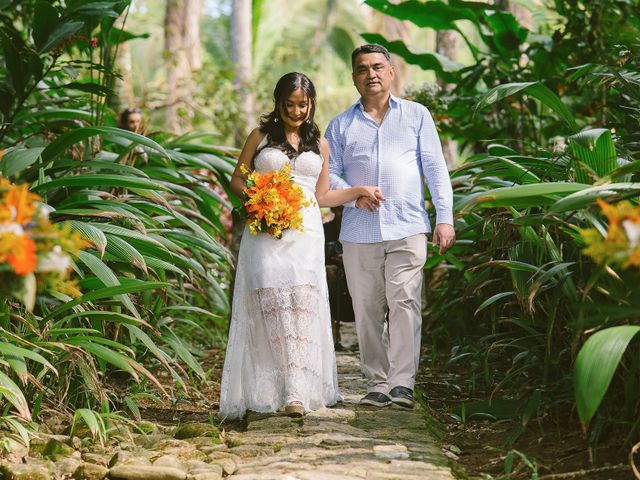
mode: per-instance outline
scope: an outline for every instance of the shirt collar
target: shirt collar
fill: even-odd
[[[397,108],[399,105],[399,101],[398,97],[397,97],[392,94],[390,94],[389,100],[389,104],[390,108]],[[360,98],[353,107],[359,108],[362,111],[364,111],[364,107],[362,103],[362,98]]]

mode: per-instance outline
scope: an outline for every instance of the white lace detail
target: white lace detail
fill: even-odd
[[[317,358],[320,347],[319,339],[314,339],[310,334],[318,307],[319,290],[311,285],[302,285],[291,288],[265,288],[256,290],[260,308],[264,319],[274,358],[283,377],[285,403],[302,399],[304,395],[304,385],[309,374],[319,378],[320,374],[319,366],[309,363],[308,358]]]
[[[236,274],[230,330],[221,387],[220,417],[241,418],[248,409],[260,412],[274,412],[292,401],[300,401],[307,411],[334,404],[339,399],[324,262],[324,237],[319,209],[316,205],[303,211],[304,232],[286,231],[280,240],[263,234],[251,235],[246,228],[242,239]],[[292,164],[294,179],[312,199],[322,167],[322,157],[312,152],[302,152]],[[253,164],[258,171],[269,171],[282,168],[289,160],[285,154],[277,149],[268,147],[260,151]]]

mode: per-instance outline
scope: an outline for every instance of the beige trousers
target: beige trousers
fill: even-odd
[[[419,234],[402,239],[369,244],[343,242],[343,260],[349,291],[352,297],[360,352],[361,367],[366,378],[368,392],[388,393],[390,389],[400,385],[414,390],[415,378],[419,363],[422,319],[421,314],[421,296],[424,266],[427,255],[427,234]]]

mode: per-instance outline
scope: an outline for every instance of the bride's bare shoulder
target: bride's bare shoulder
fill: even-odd
[[[249,143],[257,145],[262,142],[265,138],[266,137],[266,133],[262,132],[259,127],[255,127],[250,133],[247,138],[247,143]]]

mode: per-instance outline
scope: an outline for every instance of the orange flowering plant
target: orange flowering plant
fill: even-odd
[[[15,185],[5,178],[0,178],[0,297],[13,296],[22,302],[30,312],[34,308],[36,292],[52,289],[71,296],[76,296],[80,294],[74,282],[68,279],[71,265],[71,257],[87,245],[78,233],[72,232],[69,225],[53,225],[48,218],[48,211],[38,195],[31,193],[27,184]]]
[[[580,232],[587,245],[582,251],[599,263],[621,264],[625,268],[633,266],[640,268],[640,205],[633,204],[627,200],[611,206],[598,198],[597,203],[608,220],[608,230],[605,237],[596,228],[582,229]]]
[[[246,197],[244,207],[248,217],[247,221],[251,233],[255,235],[259,233],[266,233],[276,238],[281,238],[285,230],[294,230],[303,231],[303,223],[302,208],[311,205],[315,202],[306,199],[302,188],[293,181],[290,165],[286,165],[282,170],[260,173],[255,171],[250,172],[242,166],[243,173],[248,174],[247,185],[244,191]]]

